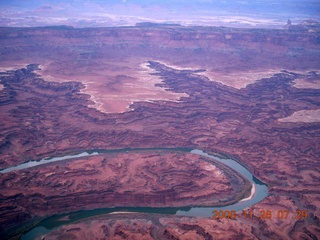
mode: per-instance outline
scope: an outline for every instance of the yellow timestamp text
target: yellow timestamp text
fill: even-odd
[[[249,209],[250,210],[244,210],[241,212],[237,212],[234,210],[213,210],[212,212],[213,214],[212,219],[240,219],[238,218],[247,219],[251,219],[255,217],[262,219],[262,220],[267,219],[277,218],[278,219],[286,219],[290,217],[294,214],[295,219],[300,220],[305,220],[308,216],[308,212],[305,210],[296,210],[296,212],[291,212],[288,210],[279,210],[275,211],[267,210],[261,210],[257,213],[256,211],[254,216],[253,210]]]

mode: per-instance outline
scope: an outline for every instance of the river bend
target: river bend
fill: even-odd
[[[209,154],[197,149],[194,150],[177,148],[165,148],[161,149],[157,148],[158,149],[132,149],[110,150],[100,150],[84,152],[78,154],[62,156],[60,157],[46,158],[36,161],[32,161],[1,170],[0,173],[7,173],[16,170],[25,169],[53,162],[94,155],[99,155],[100,153],[123,152],[127,152],[139,150],[160,150],[183,151],[191,151],[191,153],[211,158],[233,169],[248,179],[252,184],[252,191],[250,196],[233,204],[221,207],[191,207],[177,208],[169,207],[171,208],[162,207],[164,208],[141,207],[122,207],[98,209],[92,210],[80,211],[72,213],[58,215],[45,219],[27,233],[20,238],[23,240],[27,240],[34,239],[38,236],[45,234],[58,227],[87,217],[114,212],[137,212],[154,213],[171,214],[187,216],[206,217],[212,217],[212,210],[231,210],[240,211],[253,205],[264,199],[268,194],[268,190],[267,185],[258,180],[256,177],[243,166],[234,160],[230,159],[223,159],[217,156]],[[62,218],[66,218],[66,221],[61,221]]]

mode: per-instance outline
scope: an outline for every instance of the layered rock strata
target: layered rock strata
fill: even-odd
[[[305,30],[239,30],[219,28],[137,28],[85,29],[53,29],[47,28],[13,29],[1,28],[1,64],[5,67],[14,64],[24,64],[28,67],[3,72],[0,76],[0,101],[1,107],[0,132],[1,169],[39,158],[92,149],[106,149],[156,147],[187,147],[222,153],[240,161],[255,175],[269,185],[271,197],[256,205],[257,209],[269,208],[277,211],[287,203],[291,210],[304,209],[310,214],[306,220],[293,219],[289,222],[256,219],[250,223],[256,236],[265,236],[264,228],[272,236],[279,236],[280,229],[286,229],[281,238],[288,239],[303,237],[316,238],[319,231],[319,159],[320,149],[319,145],[320,127],[319,122],[309,121],[282,121],[297,112],[318,110],[320,105],[318,84],[319,76],[319,33]],[[149,101],[147,97],[133,102],[128,111],[108,114],[92,107],[94,97],[101,99],[107,88],[127,96],[130,88],[139,77],[139,66],[146,63],[152,77],[163,80],[153,87],[184,95],[174,101],[165,98]],[[234,88],[218,82],[204,74],[213,71],[225,76],[231,73],[232,78],[248,70],[278,73],[241,84],[242,88]],[[11,211],[25,213],[20,205]],[[28,212],[20,217],[22,222],[28,217]],[[63,77],[60,82],[55,77]],[[115,77],[122,74],[128,77]],[[231,225],[225,224],[226,230]],[[33,63],[44,65],[27,65]],[[4,174],[2,178],[12,174]]]
[[[130,214],[114,214],[107,216],[102,216],[94,219],[90,219],[66,226],[65,226],[54,231],[42,237],[49,240],[58,239],[91,239],[95,238],[100,239],[129,239],[157,239],[161,240],[168,239],[206,239],[210,240],[215,239],[259,239],[251,233],[251,226],[235,221],[222,220],[218,222],[208,219],[184,217],[182,218],[169,216],[165,217],[160,215]]]
[[[13,225],[16,229],[22,225],[45,216],[87,209],[119,207],[158,207],[213,206],[226,205],[235,202],[249,194],[251,187],[250,182],[234,171],[220,163],[194,154],[189,153],[153,150],[155,151],[138,151],[123,153],[105,154],[44,165],[0,175],[0,196],[1,231]]]

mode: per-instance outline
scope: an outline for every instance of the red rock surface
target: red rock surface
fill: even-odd
[[[288,197],[280,197],[272,196],[267,198],[262,202],[247,210],[247,214],[245,219],[242,212],[237,213],[238,219],[217,219],[199,218],[168,216],[164,217],[160,215],[149,215],[132,213],[128,214],[110,214],[83,220],[67,225],[61,227],[48,234],[44,235],[45,239],[87,239],[91,238],[124,239],[130,238],[134,239],[138,236],[144,239],[307,239],[311,236],[315,237],[319,236],[320,226],[309,224],[305,225],[303,221],[310,222],[310,218],[308,219],[297,221],[296,217],[298,208],[292,200]],[[288,211],[288,217],[280,219],[278,215],[279,211]],[[262,212],[271,211],[271,218],[267,219],[262,219]],[[248,215],[251,210],[252,218]]]
[[[65,226],[59,229],[55,230],[49,234],[44,236],[46,240],[61,239],[119,239],[185,239],[209,239],[258,239],[255,235],[251,233],[251,226],[236,221],[220,220],[218,222],[210,219],[183,217],[171,217],[173,216],[164,217],[160,215],[154,215],[148,216],[144,214],[134,214],[115,214],[102,216],[94,219],[90,219],[73,224]]]
[[[251,186],[250,182],[234,171],[215,161],[190,153],[153,150],[155,151],[137,151],[126,153],[103,154],[98,156],[85,157],[77,159],[35,167],[34,169],[27,169],[0,175],[0,212],[2,217],[0,223],[2,230],[6,227],[14,225],[18,226],[36,218],[62,213],[89,209],[119,207],[163,207],[196,206],[217,206],[233,203],[250,193]]]
[[[260,179],[268,184],[272,196],[254,207],[277,208],[288,202],[291,209],[306,209],[310,215],[308,219],[277,224],[273,221],[260,221],[256,219],[251,222],[255,236],[282,236],[279,232],[282,226],[286,229],[283,238],[296,239],[303,237],[316,238],[318,234],[319,216],[319,179],[320,127],[319,122],[285,122],[281,120],[299,111],[319,109],[319,88],[314,87],[319,78],[319,33],[305,29],[273,30],[254,30],[215,28],[170,28],[165,27],[151,28],[137,27],[133,28],[65,29],[36,28],[22,29],[1,28],[1,65],[5,67],[34,63],[44,65],[42,72],[34,65],[1,74],[0,108],[1,112],[0,129],[1,168],[18,164],[32,159],[97,148],[186,147],[221,152],[238,160]],[[138,83],[140,66],[147,62],[153,73],[149,76],[163,79],[155,87],[177,95],[170,95],[174,101],[167,101],[168,96],[158,92],[159,101],[148,101],[149,95],[131,104],[130,111],[123,112],[123,104],[119,106],[109,99],[103,99],[103,93],[117,91],[119,96],[127,96],[130,91],[130,84]],[[250,70],[279,73],[255,81],[241,82],[238,88],[227,86],[205,76],[203,70],[223,75],[238,76],[244,80],[242,73]],[[95,109],[92,100],[98,99],[115,110],[111,115]],[[21,213],[22,222],[29,214],[19,206],[11,210]],[[313,84],[303,87],[300,79],[311,79]],[[60,81],[53,82],[54,77],[61,77]],[[226,230],[231,225],[223,224]],[[240,229],[233,226],[236,232]]]

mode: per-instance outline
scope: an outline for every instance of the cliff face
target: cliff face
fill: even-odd
[[[88,59],[102,58],[104,53],[113,54],[105,57],[126,57],[130,56],[141,57],[156,57],[161,58],[166,56],[167,60],[172,58],[176,62],[197,64],[201,57],[206,60],[200,62],[202,67],[209,67],[203,62],[209,62],[216,59],[210,54],[219,53],[220,57],[227,57],[234,54],[241,58],[245,58],[256,67],[264,57],[264,62],[280,68],[284,66],[295,68],[300,68],[293,56],[286,56],[286,54],[305,57],[306,65],[311,68],[315,66],[319,67],[318,63],[312,63],[311,55],[319,54],[319,34],[303,30],[299,31],[254,29],[250,30],[240,29],[193,27],[195,28],[177,27],[130,27],[127,28],[70,29],[32,28],[27,29],[11,28],[0,28],[1,40],[1,46],[0,51],[7,61],[13,53],[20,53],[25,58],[23,52],[27,52],[33,56],[44,57],[51,59],[56,57],[64,51],[73,54],[80,55],[79,58]],[[275,55],[280,58],[277,63],[273,62]],[[284,59],[291,60],[291,65],[287,65]],[[221,62],[216,60],[215,64],[223,66]],[[66,55],[60,55],[62,62]],[[233,64],[229,57],[228,64]],[[185,59],[185,55],[189,55],[189,59]]]
[[[288,239],[298,236],[314,236],[319,224],[319,175],[320,167],[318,162],[320,126],[316,119],[310,122],[299,119],[287,121],[288,117],[301,111],[311,111],[316,114],[320,104],[319,99],[319,36],[317,32],[280,30],[239,30],[219,28],[159,28],[136,27],[134,28],[68,29],[32,28],[28,29],[1,29],[0,48],[2,66],[0,100],[1,115],[0,126],[2,135],[0,140],[1,168],[14,165],[33,159],[83,150],[96,149],[171,147],[187,147],[222,152],[239,160],[259,178],[268,184],[273,196],[254,206],[255,211],[264,210],[277,211],[285,206],[293,213],[298,209],[307,209],[310,217],[303,221],[291,217],[289,222],[264,219],[234,220],[241,223],[235,230],[240,233],[243,222],[253,225],[252,234],[257,237],[266,236],[271,232],[273,238],[283,237]],[[224,77],[243,82],[242,88],[227,86]],[[21,223],[31,216],[16,206],[9,215],[22,212]],[[253,70],[266,73],[264,78],[254,74],[251,80],[246,79],[245,73]],[[23,199],[24,189],[15,195],[19,201]],[[122,101],[131,107],[123,109],[117,105]],[[304,87],[302,82],[313,83],[313,88]],[[10,181],[9,174],[3,174],[4,183]],[[27,65],[34,64],[9,70],[9,66]],[[34,195],[35,199],[42,201],[46,197]],[[55,203],[55,211],[64,211]],[[259,227],[271,229],[267,233]],[[112,113],[102,109],[115,109]],[[135,95],[139,91],[146,94]],[[34,168],[29,173],[37,172]],[[230,225],[226,224],[225,232]]]
[[[47,45],[64,46],[79,44],[85,45],[106,44],[120,44],[127,43],[132,46],[137,45],[142,45],[146,43],[151,45],[156,44],[160,47],[167,45],[169,46],[167,41],[186,43],[191,47],[195,47],[199,46],[204,47],[208,44],[213,44],[222,43],[232,46],[232,44],[241,43],[241,45],[253,47],[252,43],[268,44],[279,46],[301,46],[305,44],[310,46],[319,44],[318,37],[312,32],[305,28],[300,31],[293,31],[274,29],[234,29],[219,27],[148,27],[88,28],[79,29],[51,28],[0,28],[1,37],[1,41],[10,40],[16,41],[15,47],[19,43],[22,45],[31,45],[30,39],[35,39],[35,44],[40,45],[46,41]],[[94,42],[88,42],[88,39],[94,39]]]

